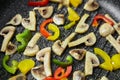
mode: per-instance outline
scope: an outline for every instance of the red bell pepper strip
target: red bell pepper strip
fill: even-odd
[[[44,0],[36,1],[32,1],[30,0],[28,3],[29,6],[46,6],[49,2],[49,0]]]
[[[47,38],[48,37],[52,35],[45,29],[45,28],[47,24],[53,22],[53,19],[51,18],[49,19],[48,19],[41,23],[40,28],[40,32],[43,36]]]
[[[58,80],[53,77],[47,77],[43,80]]]
[[[99,14],[95,16],[93,21],[92,26],[96,27],[100,24],[98,24],[98,20],[102,19],[103,20],[107,23],[111,25],[112,27],[114,24],[115,23],[103,15],[101,14]]]
[[[62,67],[60,67],[55,71],[54,76],[55,79],[59,79],[59,80],[65,77],[68,77],[72,71],[72,66],[68,66],[66,72],[65,71]]]

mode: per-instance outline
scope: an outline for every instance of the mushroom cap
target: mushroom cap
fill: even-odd
[[[104,24],[100,26],[99,31],[100,35],[104,37],[105,37],[113,33],[114,32],[114,28],[109,24],[108,23],[104,23]]]
[[[76,70],[73,74],[73,80],[85,80],[85,74],[79,70],[77,72]]]
[[[64,16],[63,14],[56,14],[55,16],[54,14],[53,21],[56,25],[63,25],[65,21]]]
[[[94,11],[98,9],[99,8],[99,4],[95,1],[97,0],[87,0],[89,1],[85,4],[84,9],[88,11]]]

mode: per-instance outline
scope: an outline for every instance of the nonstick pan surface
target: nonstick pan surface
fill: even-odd
[[[0,0],[0,29],[2,29],[5,25],[12,17],[18,13],[22,15],[24,17],[28,17],[28,15],[29,11],[33,9],[33,7],[29,7],[27,4],[28,0]],[[90,14],[90,18],[87,21],[88,24],[91,25],[92,21],[94,16],[99,13],[102,14],[110,14],[113,18],[115,20],[118,22],[120,21],[120,0],[96,0],[99,2],[100,6],[100,8],[96,11],[92,12],[88,12],[84,10],[83,11],[83,7],[85,3],[88,0],[84,0],[82,5],[81,5],[76,9],[75,9],[79,14],[80,15],[84,15],[82,14],[86,13]],[[95,45],[91,47],[87,47],[83,44],[75,47],[73,48],[84,48],[89,51],[93,52],[94,47],[98,47],[102,49],[107,52],[110,56],[115,55],[113,54],[117,53],[117,52],[108,41],[104,38],[103,38],[99,35],[98,28],[95,28],[91,26],[90,27],[88,31],[84,34],[82,35],[78,35],[74,38],[76,39],[85,35],[91,32],[95,32],[95,34],[97,37],[97,41]],[[110,79],[108,80],[120,80],[120,70],[117,70],[110,72],[97,67],[98,68],[94,68],[93,75],[89,76],[86,77],[86,80],[97,80],[103,76],[106,76]],[[1,52],[0,53],[0,80],[6,80],[10,77],[13,76],[4,69],[2,65],[2,60],[5,54]],[[22,54],[24,53],[15,53],[15,54],[10,56],[10,60],[15,59],[19,61],[26,58],[31,58],[35,61],[36,61],[36,66],[42,64],[36,60],[35,57],[27,57]],[[83,61],[78,61],[74,60],[73,67],[73,71],[78,70],[84,71],[84,67],[85,59],[81,60]],[[47,47],[52,46],[53,42],[49,41],[47,41],[43,36],[38,42],[38,44],[41,49]],[[54,6],[54,13],[53,15],[57,13],[61,13],[65,14],[66,18],[66,20],[65,24],[67,24],[68,23],[67,18],[67,11],[66,7],[62,8],[61,10],[57,10],[57,5],[59,4],[52,3],[48,4]],[[70,34],[70,33],[74,31],[75,27],[70,29],[71,30],[64,30],[64,29],[61,25],[60,28],[61,32],[60,39],[63,40]],[[69,50],[74,49],[72,48],[67,48],[64,53],[61,57],[56,56],[55,54],[52,54],[52,58],[57,58],[60,60],[65,60],[65,58],[68,54]],[[15,39],[15,35],[23,31],[25,29],[21,26],[23,25],[18,25],[16,29],[17,29],[14,36],[13,37],[11,41],[17,44],[16,40]],[[40,24],[44,19],[37,13],[37,31],[39,31],[39,26]],[[27,80],[35,80],[32,76],[30,72],[27,75]],[[52,70],[55,71],[55,69],[59,66],[57,66],[52,63],[51,62],[52,66]],[[1,46],[3,38],[4,37],[0,37],[0,46]],[[115,39],[119,35],[116,33],[113,35]],[[69,78],[69,80],[72,80],[72,73]],[[16,74],[20,73],[21,72],[17,71]],[[101,21],[100,23],[102,23]]]

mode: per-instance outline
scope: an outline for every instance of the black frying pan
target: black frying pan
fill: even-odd
[[[28,17],[28,12],[34,7],[31,7],[27,6],[27,1],[29,0],[0,0],[0,29],[2,29],[5,25],[15,14],[19,13],[24,17]],[[120,20],[120,1],[118,0],[98,0],[98,1],[100,4],[100,8],[96,11],[92,12],[88,12],[84,10],[83,9],[84,4],[83,4],[76,9],[77,12],[81,15],[83,15],[85,13],[89,13],[90,15],[90,17],[87,23],[91,24],[94,16],[98,13],[104,14],[106,13],[110,14],[118,23]],[[92,52],[94,47],[98,47],[102,49],[108,53],[111,56],[116,53],[117,53],[115,49],[111,46],[111,44],[99,35],[98,28],[96,28],[90,27],[90,28],[87,33],[86,33],[82,35],[78,35],[74,38],[78,38],[93,31],[94,32],[96,33],[97,38],[97,42],[94,46],[90,47],[87,47],[83,45],[80,45],[73,48],[84,48]],[[120,80],[120,70],[117,70],[112,72],[106,71],[102,69],[98,68],[94,68],[94,70],[93,75],[86,77],[86,80],[96,80],[102,77],[102,76],[106,76],[110,79],[108,80]],[[4,55],[5,54],[1,52],[0,55],[0,80],[5,80],[14,75],[12,75],[5,70],[2,66],[2,60]],[[73,71],[77,70],[81,70],[84,71],[84,64],[85,60],[79,61],[74,60],[73,67]],[[41,49],[52,45],[53,42],[45,40],[45,38],[43,38],[38,41],[39,46]],[[66,31],[61,27],[60,28],[62,32],[63,30],[63,33],[61,33],[60,39],[63,40],[72,32],[74,31],[74,28],[71,29]],[[31,58],[29,57],[23,56],[22,53],[17,53],[13,55],[12,55],[10,59],[10,60],[15,59],[17,59],[19,61],[25,58]],[[57,4],[51,3],[48,5],[53,5],[55,9],[54,14],[57,13],[61,13],[65,14],[66,17],[67,15],[67,11],[65,7],[62,10],[58,11],[57,10]],[[67,48],[64,53],[61,57],[59,57],[53,54],[52,57],[53,58],[57,58],[61,60],[65,60],[66,55],[68,55],[68,51],[71,50]],[[39,26],[40,24],[44,19],[37,13],[37,31],[39,31]],[[16,33],[14,34],[16,34],[23,31],[23,28],[20,24],[17,28]],[[30,80],[35,80],[29,72],[27,75],[27,79]],[[56,65],[52,64],[52,70],[54,71],[57,67]],[[32,57],[36,62],[36,65],[42,64],[41,63],[35,60],[35,59],[36,58]],[[15,36],[14,36],[11,41],[15,43],[16,43]],[[2,38],[3,37],[0,37],[0,47],[2,43]],[[116,34],[112,35],[116,38],[118,36],[117,32]],[[72,73],[71,76],[70,75],[69,80],[72,80]],[[20,73],[18,70],[16,74]],[[66,21],[66,25],[68,22],[69,21]],[[84,2],[85,4],[86,0],[84,0]],[[40,44],[43,43],[42,45]]]

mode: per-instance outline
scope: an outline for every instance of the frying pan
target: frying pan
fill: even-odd
[[[5,25],[12,17],[18,13],[19,13],[24,17],[28,17],[28,12],[34,8],[32,7],[27,6],[27,4],[28,0],[0,0],[0,29],[2,29]],[[99,4],[100,4],[100,8],[96,11],[92,12],[88,12],[84,10],[83,9],[84,3],[85,5],[86,0],[84,0],[82,5],[75,9],[80,15],[84,15],[82,14],[86,13],[90,14],[90,18],[87,21],[88,24],[91,24],[94,16],[98,13],[104,14],[107,13],[111,15],[114,19],[115,20],[118,22],[120,21],[120,15],[119,17],[120,9],[120,0],[98,0]],[[84,48],[92,52],[94,47],[98,47],[102,49],[108,53],[111,56],[116,53],[117,53],[115,49],[111,46],[111,44],[99,35],[98,28],[100,27],[96,28],[90,27],[90,29],[85,34],[81,35],[78,35],[74,38],[76,39],[85,35],[91,32],[95,32],[95,33],[97,37],[97,42],[94,46],[90,47],[86,47],[85,45],[80,45],[73,48]],[[94,68],[93,75],[89,76],[86,77],[86,80],[96,80],[102,77],[102,76],[106,76],[110,79],[108,80],[120,80],[120,70],[118,70],[111,72],[98,68]],[[0,52],[0,80],[6,80],[13,75],[7,72],[2,66],[2,61],[4,54],[5,53]],[[36,61],[36,65],[40,65],[41,63],[37,61],[34,57],[27,57],[25,56],[21,53],[15,53],[15,54],[10,56],[10,60],[15,59],[19,61],[26,58],[31,58],[35,61]],[[81,61],[78,61],[74,60],[73,67],[73,71],[78,70],[84,71],[84,67],[85,59]],[[49,41],[47,41],[43,36],[38,42],[38,44],[41,49],[50,46],[52,46],[53,42]],[[74,31],[75,27],[69,30],[64,30],[62,26],[60,26],[60,30],[63,31],[60,36],[60,39],[63,40],[72,32]],[[65,7],[58,11],[56,7],[57,7],[57,4],[52,3],[48,4],[54,6],[54,12],[53,16],[56,13],[61,13],[65,14],[65,15],[67,19],[67,11]],[[61,57],[55,56],[57,55],[52,54],[52,58],[56,58],[60,60],[65,60],[66,55],[68,55],[68,53],[71,48],[69,49],[67,48],[64,53]],[[44,19],[37,13],[37,31],[39,31],[39,26],[40,24]],[[18,28],[17,29],[15,33],[16,34],[23,31],[25,29],[20,25],[16,27]],[[27,75],[27,80],[35,80],[29,72]],[[57,66],[52,63],[52,67],[53,72],[58,66]],[[15,39],[15,35],[14,35],[11,41],[17,44],[16,40]],[[1,46],[3,38],[1,36],[0,39],[0,46]],[[116,32],[113,36],[116,38],[118,35]],[[69,80],[72,80],[72,73],[69,78]],[[20,73],[21,72],[17,71],[16,74]],[[66,24],[69,22],[67,21],[64,23]]]

